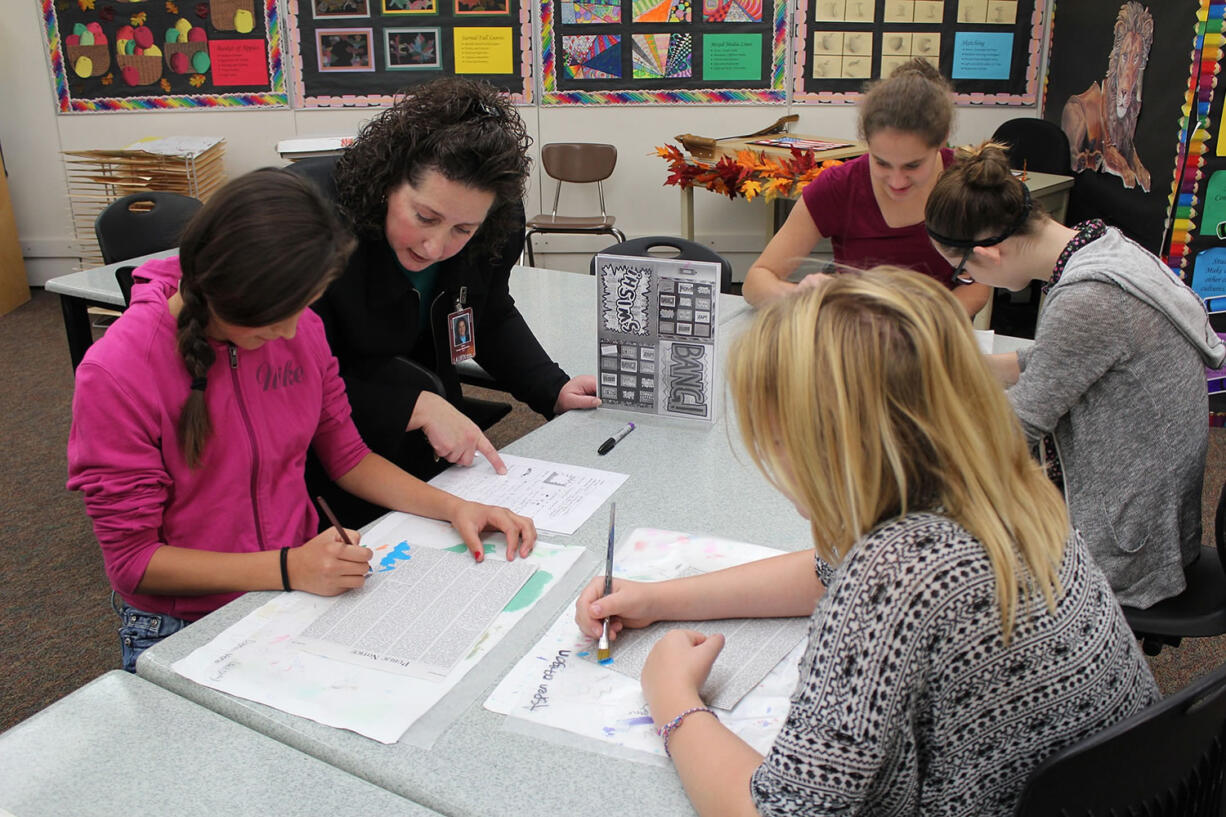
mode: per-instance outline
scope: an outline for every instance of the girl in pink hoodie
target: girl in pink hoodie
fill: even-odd
[[[320,321],[308,307],[341,271],[353,244],[307,180],[270,168],[238,177],[213,196],[185,229],[178,257],[147,262],[135,271],[131,306],[90,349],[77,370],[68,453],[70,489],[82,491],[119,605],[124,667],[134,672],[137,655],[155,642],[249,590],[299,589],[327,596],[363,585],[371,550],[344,543],[334,529],[317,535],[318,518],[302,475],[308,448],[313,447],[334,481],[350,492],[379,505],[452,522],[479,561],[481,530],[498,529],[508,536],[508,556],[529,554],[536,536],[532,521],[501,508],[471,503],[431,487],[368,450],[351,421],[349,405]]]

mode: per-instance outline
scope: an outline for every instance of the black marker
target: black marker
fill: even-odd
[[[613,436],[607,439],[598,447],[598,455],[606,455],[619,442],[635,428],[634,422],[629,422]]]

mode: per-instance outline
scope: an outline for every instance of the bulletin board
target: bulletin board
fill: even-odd
[[[787,0],[540,0],[543,104],[653,104],[779,102],[786,98]]]
[[[1222,119],[1226,111],[1226,102],[1216,88],[1226,40],[1221,33],[1226,6],[1201,0],[1183,117],[1180,122],[1176,167],[1168,201],[1171,211],[1166,249],[1166,259],[1172,270],[1184,278],[1202,298],[1226,294],[1226,225],[1226,193],[1226,147],[1222,140]]]
[[[59,110],[63,113],[194,108],[275,107],[288,105],[281,62],[278,0],[159,0],[155,2],[121,2],[117,0],[39,0]]]
[[[1036,100],[1045,0],[796,0],[796,34],[793,45],[793,100],[802,103],[856,103],[866,82],[888,76],[897,65],[917,56],[926,59],[953,83],[957,104],[1008,105],[1033,105]]]
[[[1194,59],[1190,75],[1189,58],[1197,38],[1198,15],[1207,13],[1200,0],[1172,0],[1164,3],[1117,0],[1110,2],[1060,4],[1054,16],[1043,117],[1062,128],[1069,138],[1074,180],[1066,216],[1069,224],[1099,217],[1157,255],[1165,253],[1167,219],[1170,214],[1171,181],[1176,170],[1185,92],[1191,77],[1198,85],[1194,96],[1201,94],[1200,83],[1213,84],[1213,68],[1205,73]],[[1181,177],[1180,185],[1195,183],[1195,172]],[[1105,104],[1112,97],[1124,102],[1124,107]],[[1093,120],[1095,138],[1083,124]],[[1215,2],[1217,18],[1221,16],[1221,4]]]
[[[287,19],[295,107],[322,108],[385,106],[392,104],[394,94],[406,88],[449,74],[487,81],[507,93],[514,103],[531,103],[533,85],[530,9],[519,0],[289,0]]]

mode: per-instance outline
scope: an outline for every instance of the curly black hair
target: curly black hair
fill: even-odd
[[[494,253],[516,228],[515,204],[523,199],[531,161],[527,153],[531,140],[516,109],[491,84],[458,77],[444,77],[407,90],[394,105],[369,121],[338,161],[334,175],[340,209],[357,235],[364,238],[383,238],[388,194],[402,183],[419,184],[425,172],[432,168],[451,181],[494,194],[494,204],[470,244]]]

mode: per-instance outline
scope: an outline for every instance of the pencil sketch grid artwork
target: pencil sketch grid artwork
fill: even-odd
[[[652,267],[648,264],[638,264],[619,261],[599,264],[600,293],[604,328],[622,334],[644,336],[650,334],[649,317],[649,308],[652,280]]]
[[[608,406],[713,422],[717,372],[715,342],[720,268],[718,264],[654,258],[645,259],[597,255],[597,266],[600,296],[598,300],[598,360],[599,396]]]

